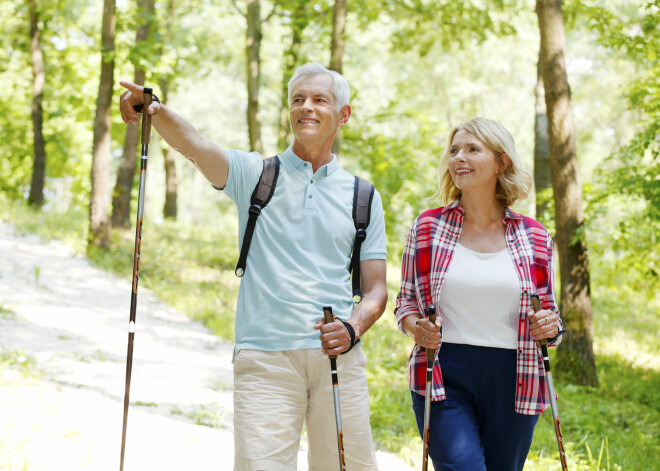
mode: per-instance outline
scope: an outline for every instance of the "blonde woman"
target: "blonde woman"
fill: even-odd
[[[399,328],[415,342],[408,364],[409,382],[418,429],[423,433],[426,374],[426,348],[438,351],[433,368],[429,455],[436,470],[522,470],[530,447],[538,415],[548,407],[549,402],[540,350],[534,341],[548,339],[557,346],[562,325],[553,295],[552,241],[542,224],[508,209],[515,201],[526,197],[533,181],[517,155],[513,138],[505,128],[491,120],[475,118],[453,129],[449,135],[448,146],[439,164],[439,195],[445,206],[423,212],[413,223],[408,234],[402,260],[402,277],[395,312]],[[543,309],[533,313],[530,296],[539,293]],[[428,305],[436,306],[437,318],[433,325],[425,315]]]

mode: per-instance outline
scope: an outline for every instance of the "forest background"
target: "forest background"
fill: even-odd
[[[476,115],[498,120],[513,133],[521,158],[535,174],[535,192],[513,208],[541,220],[556,238],[569,237],[559,252],[581,245],[587,310],[568,315],[581,356],[571,355],[574,344],[560,347],[555,372],[571,469],[660,469],[660,357],[657,340],[660,329],[658,234],[660,222],[660,64],[660,2],[636,0],[537,1],[562,10],[564,55],[572,105],[571,129],[579,177],[574,182],[581,193],[567,204],[581,216],[568,233],[559,229],[565,210],[555,212],[565,191],[563,178],[550,178],[557,161],[544,101],[538,12],[530,0],[385,0],[307,1],[211,0],[10,1],[0,3],[0,55],[0,217],[24,230],[66,241],[103,268],[130,278],[138,175],[136,169],[137,127],[126,128],[118,113],[119,79],[152,85],[157,95],[207,137],[223,147],[260,150],[267,156],[283,149],[291,139],[286,112],[285,84],[297,65],[314,60],[343,72],[351,83],[353,114],[337,148],[343,167],[374,182],[383,197],[388,239],[388,282],[390,301],[382,320],[366,335],[374,433],[377,444],[415,463],[420,449],[411,409],[404,369],[411,342],[397,332],[392,311],[398,286],[399,262],[407,228],[418,213],[438,203],[429,199],[437,187],[436,165],[452,127]],[[232,272],[238,253],[236,207],[154,134],[150,149],[140,281],[166,301],[231,341],[233,337],[233,315],[238,283]],[[541,418],[526,469],[558,469],[550,413]],[[569,275],[557,272],[564,303],[571,295]]]

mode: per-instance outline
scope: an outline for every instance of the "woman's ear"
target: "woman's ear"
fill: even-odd
[[[505,153],[501,153],[503,154],[500,154],[500,159],[498,167],[498,174],[502,174],[507,169],[510,164],[511,160],[509,156]]]

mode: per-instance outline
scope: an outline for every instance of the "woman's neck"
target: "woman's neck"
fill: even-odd
[[[479,226],[485,226],[497,221],[501,221],[505,213],[504,209],[495,198],[494,195],[490,195],[470,193],[462,193],[459,204],[464,210],[465,214],[464,218],[472,224]]]

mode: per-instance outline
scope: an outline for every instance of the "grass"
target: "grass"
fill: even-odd
[[[41,376],[41,372],[38,368],[34,358],[25,354],[22,350],[14,351],[3,349],[0,352],[0,386],[19,378],[30,379],[39,379]]]
[[[601,284],[599,274],[604,268],[593,263],[594,346],[600,388],[581,387],[561,382],[561,372],[555,372],[559,409],[570,470],[660,470],[660,355],[656,344],[660,327],[660,301],[656,295],[638,292],[621,279],[617,283]],[[178,223],[145,224],[143,231],[140,286],[149,288],[164,301],[205,324],[221,337],[233,341],[234,310],[239,282],[232,271],[237,257],[235,222],[228,218],[203,229]],[[378,447],[392,451],[418,467],[421,446],[412,414],[405,367],[411,344],[396,328],[392,311],[398,285],[399,268],[396,263],[390,263],[388,269],[390,301],[383,317],[365,336],[365,348],[369,359],[368,372],[373,433]],[[34,233],[45,239],[56,238],[84,253],[86,236],[86,213],[72,210],[65,215],[37,212],[19,203],[4,204],[0,196],[0,219],[11,221],[20,233]],[[113,231],[110,250],[91,250],[89,256],[94,264],[126,279],[131,278],[134,236],[132,231]],[[560,470],[551,413],[547,411],[540,418],[525,470]],[[214,423],[217,418],[203,410],[198,414],[200,422]]]
[[[16,314],[12,311],[0,305],[0,319],[12,320],[16,318]]]

